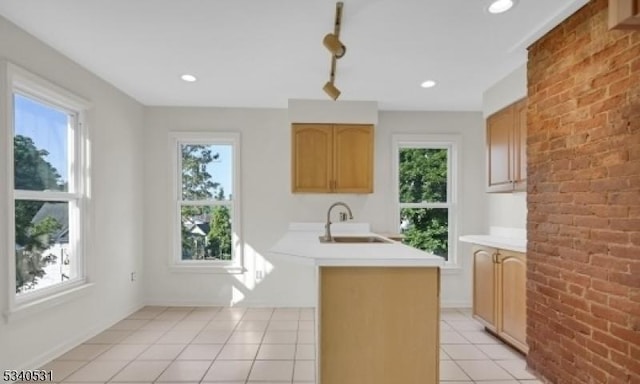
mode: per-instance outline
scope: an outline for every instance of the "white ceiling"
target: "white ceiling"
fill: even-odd
[[[251,107],[287,108],[287,99],[328,99],[321,88],[329,78],[330,55],[322,44],[323,35],[333,31],[336,2],[330,0],[0,0],[0,14],[120,89],[145,105]],[[342,91],[341,100],[376,100],[382,110],[480,110],[483,91],[526,61],[526,47],[584,4],[588,0],[519,0],[515,8],[503,15],[490,15],[486,9],[491,0],[344,0],[341,39],[347,47],[346,55],[337,62],[336,86]],[[200,81],[186,84],[179,78],[182,73],[194,73]],[[423,89],[418,85],[426,79],[435,79],[439,84],[433,89]]]

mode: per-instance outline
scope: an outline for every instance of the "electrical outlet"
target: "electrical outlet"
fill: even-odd
[[[132,282],[136,281],[136,272],[131,272],[130,277],[131,282]]]
[[[263,271],[261,270],[256,270],[256,280],[259,281],[263,279]]]

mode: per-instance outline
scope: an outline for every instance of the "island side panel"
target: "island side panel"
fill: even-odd
[[[392,383],[415,384],[439,384],[439,267],[320,267],[319,330],[319,384],[385,384]]]

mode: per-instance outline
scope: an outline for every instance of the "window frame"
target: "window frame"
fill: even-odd
[[[89,147],[89,131],[86,121],[86,114],[91,105],[89,101],[47,80],[11,63],[4,62],[6,90],[4,94],[5,125],[7,148],[6,160],[7,184],[6,188],[7,204],[7,253],[8,301],[4,316],[8,318],[17,314],[51,307],[75,297],[85,288],[90,286],[87,275],[89,219],[87,214],[90,188]],[[77,276],[70,280],[18,295],[16,291],[15,234],[15,205],[18,200],[29,200],[63,202],[69,203],[69,246],[77,264],[76,270]],[[70,118],[67,155],[69,163],[68,176],[68,192],[15,190],[14,157],[15,113],[14,97],[15,94],[67,113]]]
[[[448,259],[444,265],[444,269],[457,269],[461,268],[458,257],[457,250],[460,204],[461,199],[459,193],[460,178],[461,172],[459,168],[460,161],[459,156],[461,152],[461,135],[449,134],[393,134],[392,139],[392,180],[393,184],[392,193],[393,204],[391,204],[393,211],[390,216],[393,221],[393,228],[401,233],[400,222],[400,212],[402,208],[448,208]],[[447,164],[448,175],[447,180],[447,203],[437,202],[407,203],[400,202],[399,163],[399,155],[402,148],[425,148],[448,149]]]
[[[171,202],[172,210],[170,228],[172,243],[169,259],[169,269],[174,272],[207,273],[227,273],[238,274],[245,273],[242,241],[241,198],[242,194],[241,185],[241,137],[239,132],[169,132],[171,171]],[[213,199],[207,200],[194,200],[187,204],[182,204],[182,164],[181,146],[186,144],[201,145],[232,145],[232,193],[233,199],[228,204],[222,204],[218,201]],[[220,205],[231,205],[232,255],[232,260],[182,260],[181,219],[181,209],[183,205],[203,206]]]

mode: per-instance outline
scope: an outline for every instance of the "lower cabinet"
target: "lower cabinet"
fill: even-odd
[[[526,254],[487,247],[475,247],[474,252],[474,275],[473,309],[474,317],[485,325],[487,329],[495,333],[505,341],[524,353],[528,352],[526,341]]]
[[[474,251],[474,268],[473,277],[474,281],[473,300],[473,309],[474,317],[485,325],[486,327],[495,332],[497,331],[496,326],[497,322],[496,315],[496,284],[497,280],[496,265],[494,262],[495,250],[481,248]]]
[[[319,384],[439,384],[439,267],[320,267],[319,274]]]

